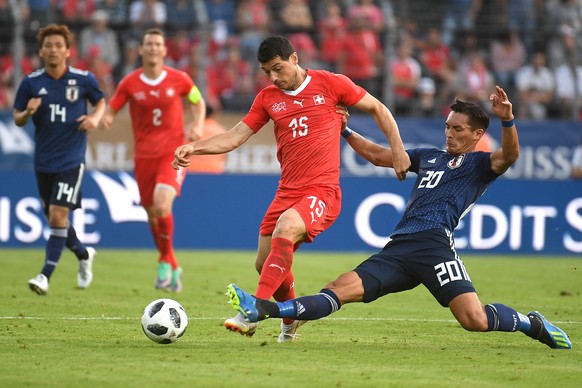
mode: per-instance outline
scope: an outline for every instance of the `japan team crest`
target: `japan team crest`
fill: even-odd
[[[450,169],[455,169],[461,166],[462,163],[464,159],[465,155],[464,154],[462,155],[456,156],[456,157],[448,162],[447,165]]]
[[[75,102],[78,100],[79,96],[79,87],[77,86],[67,86],[66,89],[66,99],[71,102]]]

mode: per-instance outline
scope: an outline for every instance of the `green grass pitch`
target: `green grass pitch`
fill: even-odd
[[[326,319],[308,323],[300,328],[301,337],[293,343],[277,344],[280,320],[263,321],[251,339],[225,331],[222,321],[234,314],[224,295],[227,284],[233,282],[253,293],[258,277],[254,270],[254,252],[224,251],[181,251],[177,253],[184,270],[184,291],[177,295],[153,289],[157,253],[145,250],[99,250],[94,266],[94,281],[89,289],[76,289],[76,261],[71,253],[65,252],[51,281],[49,295],[41,297],[31,292],[25,283],[39,272],[43,259],[43,249],[0,249],[0,387],[226,387],[230,386],[275,387],[582,387],[582,259],[573,257],[485,256],[464,256],[466,266],[483,303],[502,302],[524,313],[536,309],[567,332],[573,343],[573,350],[553,350],[521,333],[471,333],[463,330],[447,309],[442,308],[422,286],[412,291],[387,296],[371,304],[350,304]],[[295,257],[294,268],[297,295],[312,294],[341,273],[351,269],[366,257],[369,253],[313,253],[300,250]],[[189,326],[184,336],[173,345],[159,345],[146,338],[140,327],[141,310],[150,302],[161,297],[175,298],[183,305],[189,317]]]

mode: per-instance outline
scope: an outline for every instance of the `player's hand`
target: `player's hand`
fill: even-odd
[[[347,126],[347,122],[348,122],[350,116],[347,107],[346,107],[342,105],[336,105],[336,113],[340,114],[342,118],[342,121],[341,132],[343,132]]]
[[[492,112],[502,120],[505,121],[509,121],[514,119],[514,116],[512,112],[512,105],[508,98],[506,92],[500,87],[496,85],[495,93],[491,94],[490,99],[492,103]]]
[[[42,100],[42,98],[32,98],[28,101],[26,109],[28,113],[29,116],[32,116],[38,109],[41,104]]]
[[[102,116],[101,121],[101,125],[105,130],[109,130],[111,129],[114,118],[113,115],[106,113]]]
[[[174,155],[174,160],[171,164],[174,169],[178,170],[182,167],[187,168],[190,164],[190,157],[193,153],[193,146],[190,144],[187,144],[180,146],[175,150]]]
[[[411,164],[409,156],[407,152],[403,150],[400,152],[396,152],[392,149],[393,170],[394,169],[397,178],[401,181],[405,180],[406,176]]]
[[[80,123],[79,130],[82,131],[89,133],[96,128],[99,124],[99,120],[93,116],[91,115],[81,115],[76,121]]]

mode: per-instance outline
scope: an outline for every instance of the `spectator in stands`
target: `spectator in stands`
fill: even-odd
[[[315,22],[307,0],[289,0],[285,2],[280,10],[279,17],[280,21],[279,28],[280,33],[288,38],[292,45],[295,49],[302,61],[303,66],[307,68],[318,68],[319,51],[312,37],[315,32]]]
[[[566,62],[558,67],[555,71],[555,80],[556,84],[555,95],[557,101],[559,112],[559,116],[564,119],[577,119],[582,109],[582,65],[575,63],[574,59],[570,56]]]
[[[167,10],[166,5],[163,1],[153,0],[137,0],[130,3],[129,16],[129,23],[132,37],[140,40],[145,31],[151,28],[163,28],[167,20]]]
[[[95,8],[106,12],[109,26],[115,30],[120,33],[126,29],[128,25],[128,1],[132,0],[95,0]]]
[[[25,24],[25,30],[26,52],[30,54],[33,53],[37,54],[38,48],[36,38],[39,28],[43,27],[54,21],[55,17],[53,2],[53,0],[26,0],[26,6],[23,7],[23,20]]]
[[[266,0],[242,0],[238,2],[236,10],[236,18],[235,22],[237,33],[240,38],[241,54],[244,59],[250,62],[256,61],[256,52],[260,44],[270,33],[272,25],[272,16]]]
[[[515,88],[516,76],[517,72],[526,62],[527,57],[525,47],[515,31],[505,30],[500,32],[491,45],[490,56],[490,60],[496,83],[501,84],[510,96]]]
[[[357,0],[354,4],[349,7],[347,11],[347,16],[348,20],[357,19],[363,19],[368,29],[369,29],[377,34],[384,32],[385,23],[384,16],[381,8],[374,3],[374,0]]]
[[[225,168],[226,154],[215,154],[213,155],[195,155],[190,158],[190,164],[186,171],[192,173],[205,173],[218,174],[223,173]],[[215,116],[215,111],[208,103],[206,106],[206,114],[202,129],[202,133],[199,140],[201,140],[226,132],[226,128],[218,122]]]
[[[427,32],[425,41],[420,48],[420,61],[430,77],[434,80],[436,89],[439,91],[437,97],[439,106],[449,102],[452,92],[452,88],[454,79],[454,75],[449,47],[443,42],[439,29],[435,28],[429,28]]]
[[[327,2],[322,16],[316,23],[316,29],[319,43],[320,55],[320,59],[324,68],[330,71],[336,71],[339,53],[341,49],[342,43],[347,33],[347,21],[342,15],[342,11],[341,7],[337,1],[332,0]]]
[[[415,112],[414,105],[416,104],[417,90],[421,77],[421,68],[420,64],[412,55],[413,48],[410,41],[404,39],[398,48],[396,57],[391,60],[390,67],[391,71],[390,74],[392,81],[392,90],[394,97],[395,115],[408,115]]]
[[[519,116],[525,119],[542,120],[546,118],[553,102],[555,85],[553,72],[546,66],[546,56],[542,51],[534,52],[531,62],[519,69],[516,76],[516,84],[519,95]]]
[[[213,58],[217,56],[222,50],[227,42],[229,37],[234,33],[235,29],[236,9],[236,3],[232,0],[205,0],[205,7],[212,32],[209,51],[209,56]]]
[[[82,57],[87,57],[90,49],[98,46],[101,60],[105,61],[112,68],[119,64],[121,57],[119,43],[119,39],[116,32],[108,26],[108,15],[106,11],[102,10],[96,10],[91,17],[91,24],[83,28],[80,34],[79,41],[79,50]]]
[[[9,0],[0,0],[0,56],[6,55],[10,53],[12,44],[14,37],[15,21],[11,6],[10,5]]]
[[[572,178],[577,179],[582,179],[582,137],[577,147],[574,149],[572,157],[571,168],[571,174]]]
[[[348,20],[348,32],[342,43],[341,50],[338,57],[337,71],[352,79],[356,84],[364,88],[372,95],[377,98],[381,98],[380,79],[380,70],[383,64],[383,53],[381,44],[379,34],[369,27],[369,23],[365,14],[359,13],[354,13]]]
[[[453,43],[455,36],[459,30],[472,30],[475,26],[475,21],[481,7],[482,0],[448,0],[445,5],[444,14],[442,21],[442,39],[445,44],[450,47]]]
[[[167,11],[167,15],[166,28],[171,35],[182,32],[187,32],[193,36],[192,32],[199,28],[202,22],[202,19],[206,18],[205,9],[199,1],[185,0],[175,0],[171,1],[166,1]]]
[[[473,52],[468,55],[468,60],[464,66],[459,68],[457,73],[456,96],[460,99],[466,101],[470,101],[477,104],[486,110],[490,107],[490,102],[489,98],[491,93],[495,86],[493,75],[488,69],[484,59],[479,52]]]
[[[549,67],[554,70],[565,62],[571,53],[576,52],[582,56],[582,5],[579,0],[547,0],[544,13],[545,17],[543,18],[544,42],[547,46],[548,60]]]
[[[529,57],[533,49],[533,44],[536,39],[537,34],[536,27],[536,22],[542,11],[541,7],[542,1],[536,0],[503,0],[508,4],[505,8],[507,19],[507,26],[511,31],[516,31],[521,41],[523,42]]]
[[[117,83],[123,78],[137,68],[140,64],[141,59],[139,53],[139,42],[132,39],[123,42],[123,52],[122,59],[118,65],[113,72],[115,83]]]
[[[186,66],[189,60],[190,50],[196,44],[187,30],[177,30],[172,36],[167,39],[167,48],[168,52],[166,58],[167,65],[172,67],[179,68]]]
[[[68,26],[73,32],[78,33],[83,28],[91,22],[91,18],[95,10],[94,0],[60,0],[58,3],[60,17],[60,21]]]

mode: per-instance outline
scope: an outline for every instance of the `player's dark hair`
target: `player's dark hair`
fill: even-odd
[[[291,55],[296,51],[287,38],[280,36],[273,36],[263,40],[257,52],[257,58],[259,63],[265,63],[269,61],[278,56],[284,60],[288,60]]]
[[[455,112],[460,113],[467,115],[469,119],[468,123],[473,130],[481,128],[486,131],[489,125],[489,117],[486,111],[480,106],[470,102],[466,102],[455,99],[454,103],[450,106],[451,110]]]
[[[165,35],[164,31],[159,28],[152,28],[148,29],[144,32],[141,43],[143,45],[146,36],[149,35],[158,35],[165,39]]]
[[[49,36],[58,35],[62,36],[64,38],[67,49],[70,48],[71,43],[73,38],[73,34],[72,33],[67,26],[63,24],[59,25],[55,24],[50,24],[38,30],[37,37],[37,42],[40,50],[42,48],[45,38]]]

